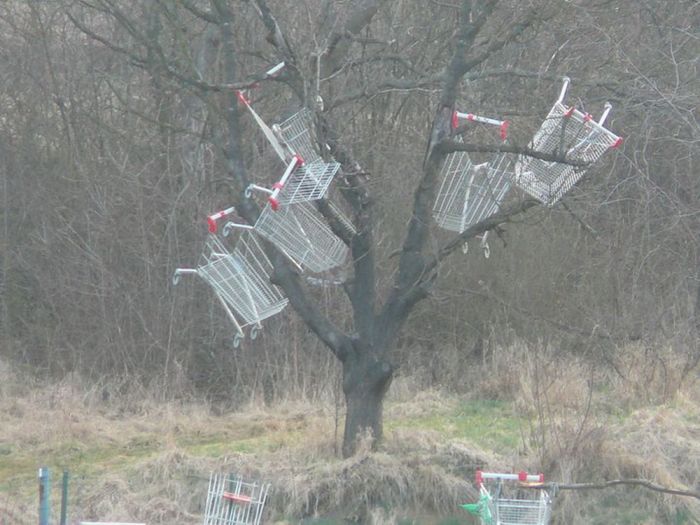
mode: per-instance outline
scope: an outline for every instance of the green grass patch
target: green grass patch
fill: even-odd
[[[389,431],[399,428],[412,428],[436,431],[448,439],[463,439],[483,448],[493,450],[500,453],[508,453],[517,448],[521,441],[521,429],[524,422],[523,418],[514,414],[511,405],[505,401],[487,400],[472,400],[449,407],[443,411],[424,416],[393,419],[387,422],[386,426]]]

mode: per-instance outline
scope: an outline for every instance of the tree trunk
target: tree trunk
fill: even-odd
[[[375,443],[383,437],[383,401],[393,376],[393,368],[388,361],[377,358],[375,352],[365,348],[350,357],[343,362],[343,389],[347,407],[342,450],[344,457],[350,457],[356,452],[358,440],[369,433]]]

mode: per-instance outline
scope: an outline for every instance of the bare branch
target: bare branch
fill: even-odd
[[[361,0],[358,4],[341,31],[331,36],[330,42],[324,54],[323,58],[324,74],[327,75],[339,69],[352,43],[355,36],[365,27],[369,24],[379,8],[387,0]]]
[[[383,80],[381,83],[350,93],[332,100],[329,104],[329,109],[333,109],[343,105],[357,100],[370,98],[383,92],[392,91],[411,91],[434,87],[442,80],[437,74],[435,76],[422,79],[403,79],[391,78]]]
[[[653,491],[662,493],[700,499],[700,492],[665,487],[644,479],[620,479],[618,480],[612,480],[599,483],[587,483],[559,484],[549,483],[544,485],[543,488],[548,488],[556,490],[599,490],[609,488],[613,486],[622,485],[640,486]]]
[[[447,154],[460,151],[465,152],[504,153],[509,153],[526,156],[549,162],[556,162],[578,167],[587,167],[591,163],[566,158],[566,156],[559,155],[542,152],[526,147],[520,147],[515,145],[501,144],[488,145],[484,144],[461,143],[454,141],[448,141],[441,143],[440,148],[442,153]]]
[[[217,24],[217,20],[213,13],[203,10],[198,7],[190,0],[178,0],[182,5],[195,16],[209,23]]]
[[[539,201],[532,199],[527,199],[514,204],[487,218],[473,225],[460,234],[456,236],[439,249],[437,255],[425,265],[425,271],[431,271],[444,259],[467,241],[499,225],[510,221],[513,217],[541,204]]]

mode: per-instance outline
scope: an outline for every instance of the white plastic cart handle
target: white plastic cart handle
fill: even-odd
[[[525,482],[535,482],[544,483],[544,474],[529,474],[525,471],[521,471],[517,473],[498,473],[484,472],[480,470],[476,470],[476,482],[478,485],[483,483],[484,480],[490,479]]]
[[[196,274],[199,272],[195,269],[185,268],[177,268],[174,273],[173,276],[172,281],[173,285],[177,285],[179,282],[181,275],[186,274]]]
[[[557,101],[558,104],[563,104],[563,101],[565,97],[568,87],[571,81],[570,78],[565,76],[564,78],[563,76],[563,85],[561,89],[559,97]]]
[[[505,141],[507,137],[507,131],[511,121],[505,120],[500,120],[496,119],[463,112],[455,111],[453,114],[452,128],[457,128],[459,124],[459,119],[465,119],[469,121],[477,122],[497,126],[499,127],[500,135],[501,139]]]
[[[282,70],[285,66],[285,62],[280,62],[280,63],[276,65],[270,69],[265,73],[266,77],[273,77]]]

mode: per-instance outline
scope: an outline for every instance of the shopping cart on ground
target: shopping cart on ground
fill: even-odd
[[[205,508],[205,515],[203,525],[260,525],[270,485],[265,483],[246,482],[238,477],[224,474],[212,473],[209,483]]]
[[[525,472],[515,473],[497,473],[483,472],[479,470],[476,474],[476,481],[481,495],[477,503],[462,505],[471,514],[479,517],[482,525],[548,525],[551,515],[552,495],[544,488],[544,478],[542,474],[532,475]]]

